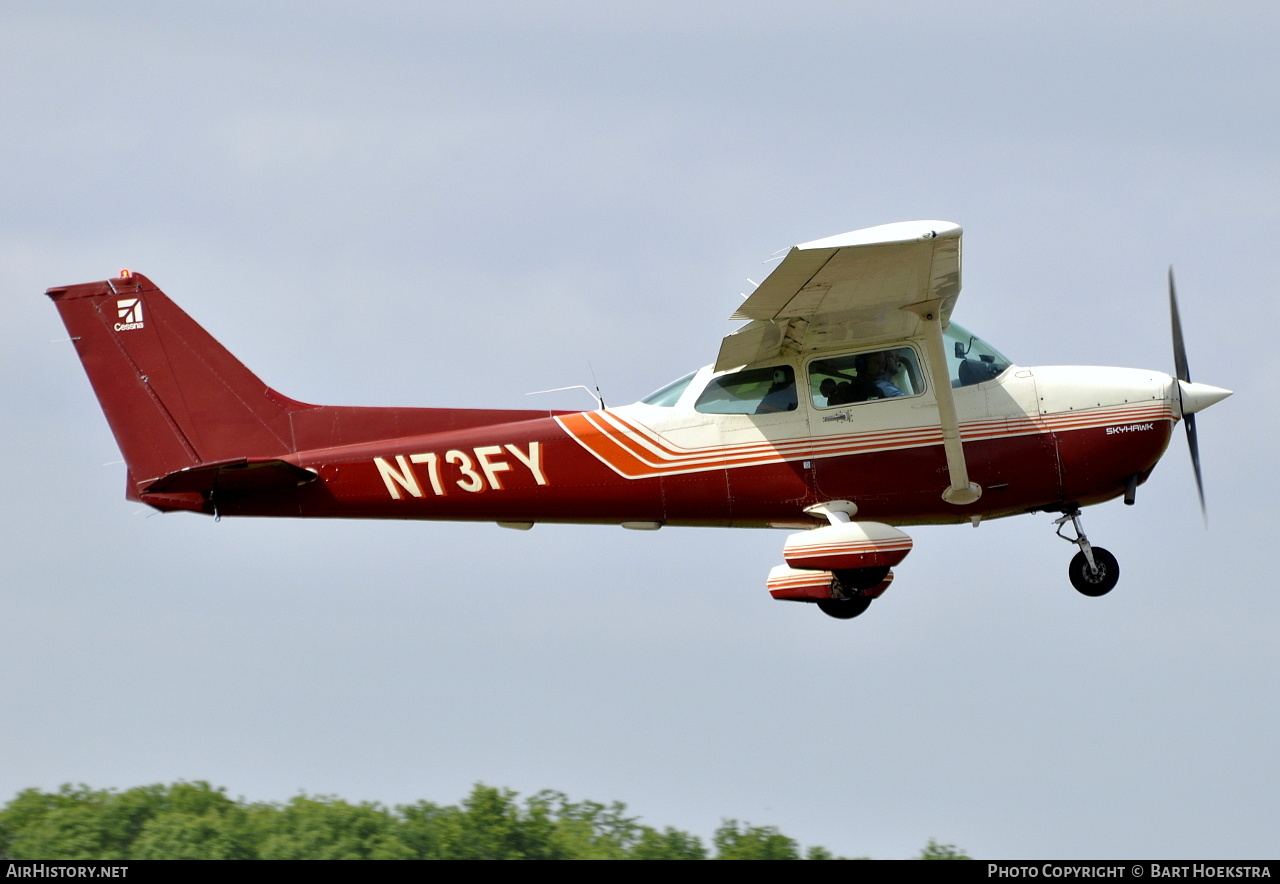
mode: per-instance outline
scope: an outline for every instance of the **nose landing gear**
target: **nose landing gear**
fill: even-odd
[[[1080,551],[1074,556],[1069,566],[1069,577],[1074,588],[1085,596],[1098,597],[1105,595],[1115,587],[1119,578],[1119,567],[1117,559],[1107,550],[1090,544],[1081,527],[1079,508],[1067,512],[1053,523],[1057,526],[1056,534],[1063,539],[1078,546]],[[1073,539],[1062,533],[1067,522],[1071,523],[1076,535]]]

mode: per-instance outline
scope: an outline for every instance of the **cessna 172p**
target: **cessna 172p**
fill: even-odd
[[[967,522],[1036,511],[1058,513],[1057,534],[1079,547],[1068,571],[1076,590],[1093,597],[1111,591],[1120,575],[1115,556],[1089,543],[1080,525],[1080,508],[1123,496],[1129,504],[1164,452],[1178,419],[1186,424],[1198,485],[1201,481],[1193,415],[1231,392],[1190,381],[1170,273],[1176,377],[1153,371],[1088,367],[1020,367],[950,319],[961,288],[961,227],[947,222],[915,220],[861,230],[795,246],[731,317],[749,322],[723,339],[716,363],[682,377],[633,405],[582,412],[317,406],[296,401],[270,389],[141,274],[50,290],[126,461],[127,496],[163,511],[187,510],[211,515],[481,520],[523,530],[540,521],[615,524],[648,530],[667,525],[795,528],[766,584],[775,598],[809,602],[841,620],[857,616],[882,594],[913,544],[900,525]]]

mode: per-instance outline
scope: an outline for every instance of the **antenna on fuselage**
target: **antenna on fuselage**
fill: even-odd
[[[598,391],[595,393],[588,387],[584,385],[573,385],[569,386],[529,392],[524,395],[534,395],[578,389],[582,389],[597,402],[598,407],[602,409],[605,407],[602,397],[598,396]]]
[[[575,389],[582,389],[596,401],[598,408],[603,410],[606,406],[593,367],[589,360],[588,364],[592,377],[595,388],[594,392],[588,387],[584,385],[574,385],[546,390],[534,391],[525,394],[527,395],[535,395],[553,392],[557,392]]]
[[[599,404],[599,408],[603,409],[606,407],[598,381],[595,375],[592,363],[588,361],[589,369],[592,375],[593,382],[595,386],[595,398]]]

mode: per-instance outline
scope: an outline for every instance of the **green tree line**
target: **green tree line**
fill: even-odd
[[[443,806],[425,801],[388,808],[375,803],[352,804],[338,798],[300,795],[283,804],[237,801],[205,782],[181,782],[115,791],[67,785],[55,792],[22,791],[0,811],[0,858],[9,859],[595,859],[838,859],[822,846],[805,849],[775,828],[725,819],[713,835],[710,849],[698,836],[670,827],[659,829],[638,823],[622,803],[573,802],[559,792],[543,791],[521,800],[514,791],[477,784],[459,804]],[[965,859],[957,847],[930,841],[918,859]]]

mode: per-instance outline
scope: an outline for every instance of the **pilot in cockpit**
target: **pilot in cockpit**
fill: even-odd
[[[779,368],[774,370],[770,389],[761,400],[755,414],[765,414],[797,410],[798,402],[796,388],[793,375],[790,370]]]

